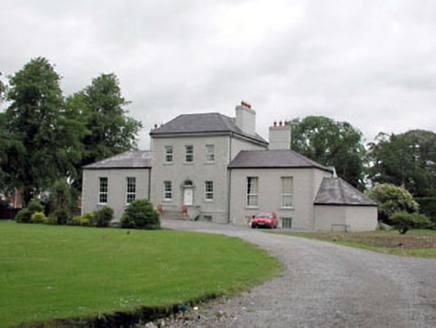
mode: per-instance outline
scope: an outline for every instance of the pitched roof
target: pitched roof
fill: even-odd
[[[241,151],[233,160],[228,167],[233,169],[234,168],[316,168],[331,172],[332,170],[291,150],[261,150],[257,151]]]
[[[245,133],[235,124],[235,119],[218,113],[204,113],[200,114],[186,114],[177,116],[177,117],[160,127],[151,131],[150,136],[156,136],[170,134],[182,134],[201,133],[224,132],[231,132],[267,144],[267,141],[257,134],[251,135]]]
[[[150,151],[128,151],[123,153],[122,153],[106,159],[83,167],[85,169],[103,169],[136,168],[150,168],[152,163],[152,156]]]
[[[324,178],[321,185],[314,202],[315,205],[337,205],[360,206],[377,206],[377,203],[372,200],[368,197],[340,178]]]

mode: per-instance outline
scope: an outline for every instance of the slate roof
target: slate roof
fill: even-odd
[[[314,202],[315,205],[326,205],[359,206],[377,206],[377,203],[372,200],[368,197],[340,178],[324,178],[321,185]]]
[[[184,134],[201,133],[224,132],[231,132],[267,144],[267,141],[257,134],[251,135],[244,133],[237,125],[236,127],[235,119],[218,113],[204,113],[200,114],[186,114],[177,116],[177,117],[160,127],[151,131],[150,136],[157,136],[169,134]]]
[[[123,153],[122,153],[106,159],[83,167],[85,169],[109,169],[132,168],[151,168],[152,160],[152,156],[150,151],[128,151]]]
[[[332,172],[331,169],[319,164],[292,150],[261,150],[257,151],[241,151],[233,160],[228,167],[232,169],[247,168],[316,168],[327,171]]]

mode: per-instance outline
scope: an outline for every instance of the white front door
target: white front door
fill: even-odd
[[[193,189],[191,188],[185,188],[184,191],[184,199],[183,204],[187,206],[192,206],[193,204]]]

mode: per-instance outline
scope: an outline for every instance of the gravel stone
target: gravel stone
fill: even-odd
[[[258,245],[280,260],[285,266],[285,271],[280,276],[231,299],[225,298],[212,301],[196,310],[194,315],[186,315],[192,319],[179,324],[174,322],[167,325],[171,327],[372,327],[408,327],[436,327],[436,260],[386,255],[331,243],[288,236],[270,234],[242,227],[201,222],[177,221],[162,221],[163,228],[221,234],[237,237]]]

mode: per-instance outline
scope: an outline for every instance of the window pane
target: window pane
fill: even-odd
[[[129,204],[132,202],[136,199],[136,178],[132,177],[128,177],[127,180],[127,190],[126,199],[126,203]]]
[[[99,178],[99,203],[103,204],[107,203],[108,197],[108,178],[104,177],[100,177],[102,178]]]
[[[214,160],[214,145],[206,145],[206,161],[209,162],[213,162]]]
[[[193,162],[194,157],[194,153],[193,146],[191,145],[186,145],[185,148],[186,156],[185,158],[186,162]]]
[[[171,162],[173,161],[173,147],[171,146],[165,146],[166,153],[165,158],[166,162],[170,163]]]
[[[256,177],[247,177],[247,206],[258,206],[258,178]]]
[[[164,198],[167,199],[172,199],[172,188],[171,181],[165,181],[164,184]]]
[[[213,182],[211,181],[206,181],[205,184],[205,199],[210,200],[214,199],[213,198]]]

